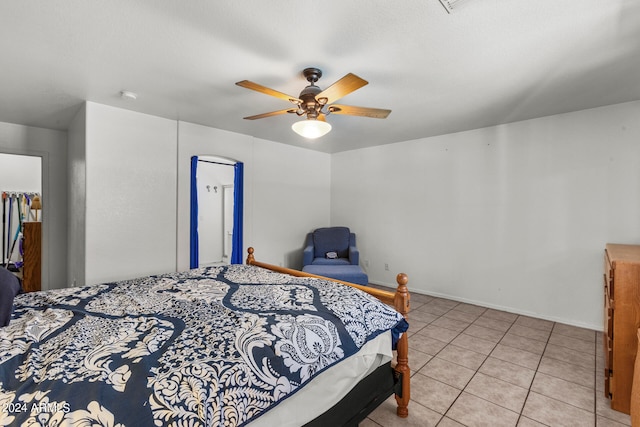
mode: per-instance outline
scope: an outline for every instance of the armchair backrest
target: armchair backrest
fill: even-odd
[[[349,228],[345,227],[326,227],[317,229],[313,232],[314,256],[324,258],[327,252],[337,252],[338,257],[343,258],[349,258],[350,234]]]

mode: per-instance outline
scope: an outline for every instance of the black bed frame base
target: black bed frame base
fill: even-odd
[[[400,393],[401,378],[398,377],[393,369],[390,362],[379,367],[361,381],[344,397],[339,402],[326,412],[308,423],[303,427],[321,427],[332,426],[355,427],[383,402],[390,396],[396,393]]]

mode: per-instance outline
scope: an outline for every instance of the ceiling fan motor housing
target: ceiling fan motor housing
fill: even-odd
[[[316,96],[321,92],[320,88],[312,83],[308,86],[303,89],[298,98],[303,101],[300,107],[300,115],[306,114],[309,119],[316,119],[321,112],[323,105],[316,100]]]

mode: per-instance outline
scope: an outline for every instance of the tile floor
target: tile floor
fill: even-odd
[[[490,427],[511,426],[531,427],[535,426],[606,427],[630,426],[629,415],[611,410],[603,391],[604,381],[601,374],[604,364],[602,356],[601,333],[594,331],[468,304],[412,293],[410,318],[409,361],[412,373],[410,416],[406,419],[395,417],[395,401],[392,396],[361,423],[359,427],[423,427],[486,426]]]

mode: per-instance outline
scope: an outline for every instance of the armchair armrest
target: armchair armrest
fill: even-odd
[[[349,254],[349,260],[351,265],[359,265],[359,251],[356,246],[356,240],[355,233],[350,233]]]
[[[351,265],[359,265],[359,250],[354,246],[350,246],[349,249],[349,260]]]
[[[310,265],[312,264],[314,257],[314,252],[313,237],[311,233],[310,232],[307,236],[304,249],[303,250],[303,266]]]

